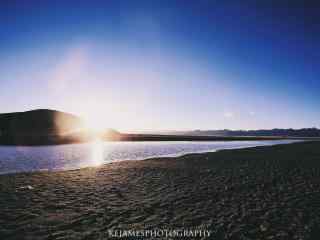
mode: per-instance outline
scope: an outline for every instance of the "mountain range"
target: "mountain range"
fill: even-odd
[[[219,130],[202,130],[180,131],[171,131],[153,132],[153,134],[179,135],[196,136],[217,136],[221,137],[240,136],[244,136],[251,137],[249,136],[262,137],[320,137],[320,129],[316,128],[310,128],[294,129],[290,128],[286,129],[280,129],[276,128],[274,129],[249,130],[231,130],[227,129]]]
[[[320,130],[316,128],[292,129],[251,130],[207,130],[154,132],[147,134],[129,134],[121,133],[115,130],[107,129],[97,135],[91,132],[86,128],[83,120],[78,116],[64,112],[46,109],[39,109],[23,112],[6,113],[0,114],[0,144],[5,145],[41,145],[60,144],[84,142],[90,141],[98,137],[103,140],[122,141],[200,141],[223,140],[258,140],[288,138],[301,138],[320,137]]]

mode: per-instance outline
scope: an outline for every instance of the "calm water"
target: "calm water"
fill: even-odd
[[[0,146],[0,174],[12,172],[25,172],[41,170],[59,170],[74,169],[91,166],[97,166],[106,163],[123,160],[140,160],[153,157],[164,156],[177,156],[189,153],[207,152],[225,149],[241,148],[248,147],[270,145],[295,142],[292,140],[279,140],[275,141],[253,141],[213,142],[97,142],[82,144],[78,144],[51,146],[20,147],[12,146]]]

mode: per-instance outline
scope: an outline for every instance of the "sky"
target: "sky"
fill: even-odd
[[[320,83],[320,16],[318,12],[320,4],[315,1],[262,1],[245,0],[231,1],[200,0],[196,1],[183,0],[135,1],[92,1],[1,0],[0,8],[0,112],[11,112],[35,109],[55,109],[79,115],[95,126],[115,128],[121,131],[216,129],[258,129],[320,127],[319,95]]]

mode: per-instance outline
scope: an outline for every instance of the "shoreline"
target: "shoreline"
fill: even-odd
[[[190,154],[174,158],[156,158],[140,161],[126,161],[110,163],[97,168],[93,167],[67,171],[26,173],[0,175],[0,207],[2,211],[0,218],[0,239],[108,239],[108,230],[123,229],[175,229],[179,228],[190,229],[200,228],[210,230],[212,234],[209,239],[319,239],[320,233],[320,142],[300,142],[296,143],[217,151],[208,153]]]
[[[180,142],[184,141],[193,142],[202,142],[211,141],[209,142],[223,141],[227,142],[232,141],[265,141],[288,140],[315,141],[320,141],[320,137],[300,137],[278,136],[204,136],[170,135],[162,135],[140,134],[123,134],[110,139],[103,137],[99,139],[103,142]],[[0,136],[0,146],[10,146],[14,147],[33,146],[56,146],[63,145],[82,144],[86,144],[96,140],[96,138],[84,139],[79,139],[75,138],[69,139],[52,140],[48,141],[46,138],[42,139],[42,138],[35,141],[31,141],[28,136],[22,141],[19,140],[19,138],[11,141],[4,141]]]

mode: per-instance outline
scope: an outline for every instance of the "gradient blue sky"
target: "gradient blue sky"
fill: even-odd
[[[0,112],[22,111],[40,108],[50,108],[74,113],[86,118],[94,124],[129,131],[137,130],[238,129],[320,127],[320,112],[318,108],[320,101],[320,67],[320,17],[318,13],[320,5],[309,1],[245,1],[200,1],[79,1],[25,1],[1,0],[0,8]]]

